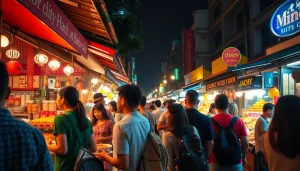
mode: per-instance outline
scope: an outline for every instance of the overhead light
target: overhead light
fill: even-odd
[[[289,66],[287,67],[298,65],[300,65],[300,61],[296,61],[298,62],[294,62],[286,65]]]
[[[83,89],[81,90],[82,94],[87,94],[88,92],[88,90],[87,89]]]
[[[52,60],[51,58],[51,62],[50,60],[48,64],[49,68],[53,71],[55,71],[60,67],[60,63],[57,59],[53,58]]]
[[[63,69],[65,70],[63,70],[66,75],[69,76],[74,73],[74,68],[72,66],[68,65]]]
[[[8,40],[7,36],[3,35],[1,35],[1,47],[7,47],[9,44],[9,38]]]
[[[91,81],[92,84],[95,85],[100,81],[96,78],[93,78]]]
[[[241,97],[243,94],[243,92],[236,92],[236,96],[239,97]]]
[[[17,50],[13,48],[11,48],[6,51],[6,56],[11,59],[15,59],[19,58],[20,54],[21,53]]]
[[[48,56],[42,51],[40,51],[35,55],[34,60],[38,65],[43,66],[48,62]]]

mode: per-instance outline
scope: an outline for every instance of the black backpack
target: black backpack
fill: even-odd
[[[205,155],[205,150],[204,148],[200,137],[194,133],[194,128],[192,125],[191,127],[187,129],[187,130],[183,136],[179,138],[178,142],[179,144],[179,156],[178,167],[179,171],[203,171],[208,170],[208,164]]]
[[[241,160],[241,146],[239,141],[236,135],[233,131],[232,129],[238,119],[238,117],[233,117],[229,124],[229,126],[225,128],[221,127],[217,121],[212,118],[211,119],[213,125],[218,129],[218,133],[215,138],[214,143],[213,152],[219,165],[224,166],[239,164]]]

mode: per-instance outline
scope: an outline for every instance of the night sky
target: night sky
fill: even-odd
[[[162,81],[162,75],[158,73],[161,71],[161,64],[172,51],[172,41],[176,39],[181,39],[181,35],[183,30],[192,26],[193,20],[192,13],[196,10],[203,9],[207,9],[207,0],[143,0],[141,9],[139,9],[138,15],[140,19],[143,23],[144,35],[144,49],[140,52],[131,55],[136,57],[136,68],[138,85],[143,89],[147,96],[154,88],[158,86],[159,82]]]

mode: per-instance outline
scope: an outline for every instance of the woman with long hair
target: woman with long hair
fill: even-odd
[[[103,104],[98,103],[98,104],[95,105],[93,109],[92,122],[94,134],[96,141],[97,144],[103,143],[104,144],[112,144],[112,138],[114,123],[108,116],[105,108]],[[108,171],[112,170],[112,166],[108,162],[104,162],[104,169],[107,171]]]
[[[168,109],[166,115],[166,119],[169,126],[165,131],[162,136],[162,141],[167,150],[169,161],[168,167],[168,171],[173,171],[177,170],[176,167],[176,160],[178,163],[179,159],[179,143],[178,145],[179,138],[188,133],[195,133],[199,138],[199,135],[197,129],[189,124],[185,111],[182,105],[178,104],[170,104],[169,106],[168,104]]]
[[[108,104],[108,108],[111,112],[114,118],[114,122],[116,123],[123,119],[124,114],[118,113],[117,106],[117,105],[115,101],[110,101]]]
[[[232,115],[233,116],[239,117],[238,108],[236,104],[234,103],[229,103],[228,109],[228,113]]]
[[[262,151],[264,152],[268,167],[270,171],[293,171],[300,170],[300,148],[299,144],[300,140],[300,136],[299,132],[300,128],[300,98],[296,96],[292,95],[288,95],[280,98],[276,104],[273,118],[270,124],[268,132],[263,135],[262,146]]]
[[[86,118],[84,106],[79,99],[79,94],[75,87],[68,86],[60,90],[56,101],[57,105],[60,110],[64,110],[65,114],[56,116],[54,120],[54,132],[56,143],[52,145],[50,140],[47,145],[49,150],[56,154],[55,158],[54,167],[54,171],[66,171],[73,170],[77,156],[81,146],[88,149],[92,152],[95,152],[97,148],[94,137],[91,122]],[[78,138],[79,135],[80,141]],[[75,130],[73,129],[75,126]]]
[[[216,115],[218,112],[216,108],[215,103],[211,103],[208,114],[207,115],[208,117],[212,117]]]

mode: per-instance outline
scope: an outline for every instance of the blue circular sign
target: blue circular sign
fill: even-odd
[[[300,0],[288,0],[285,2],[280,6],[279,6],[272,16],[270,23],[270,27],[274,35],[281,37],[284,37],[293,35],[299,32],[300,30]]]

